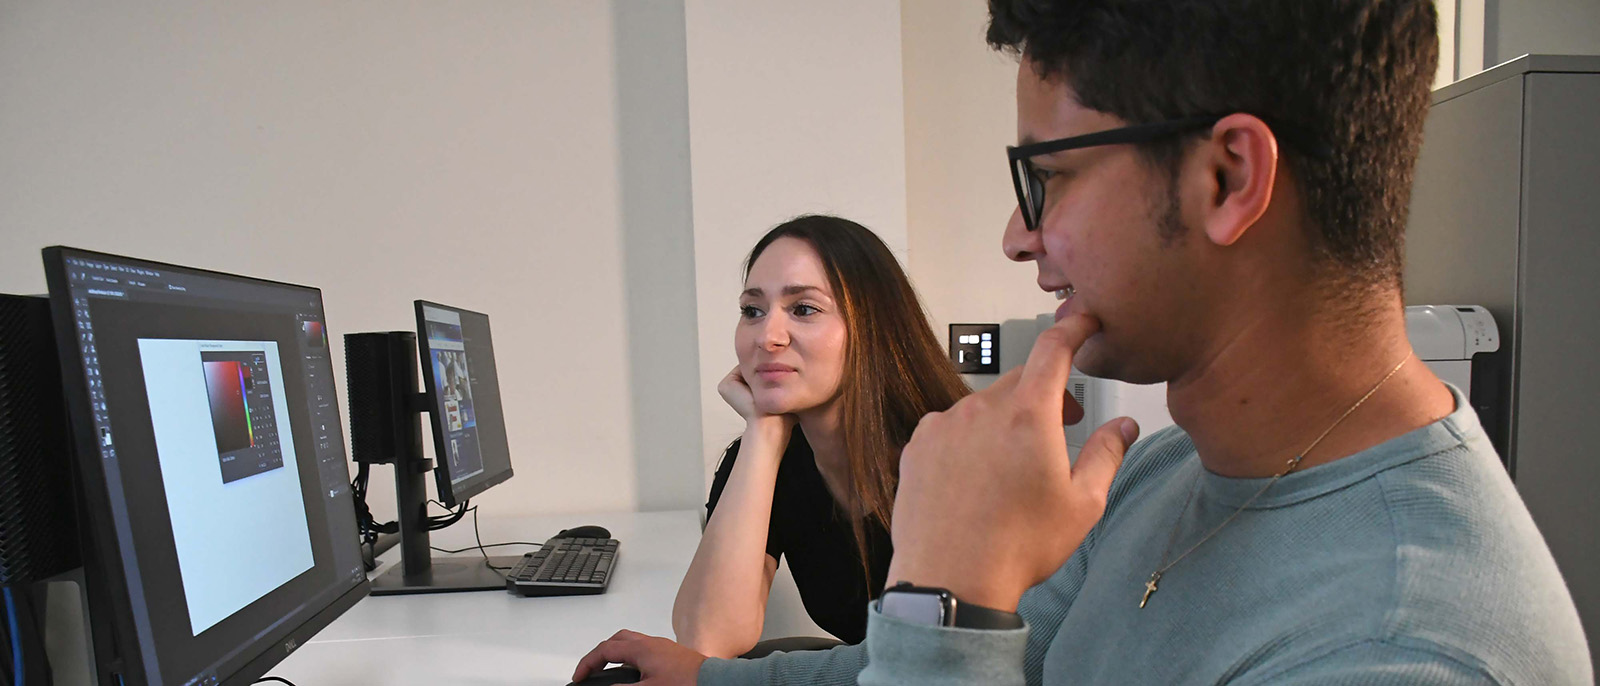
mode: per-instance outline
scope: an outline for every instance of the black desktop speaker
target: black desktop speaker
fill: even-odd
[[[352,459],[359,463],[393,463],[407,452],[412,442],[420,442],[417,412],[413,400],[418,386],[416,333],[407,331],[355,333],[344,335]]]
[[[55,575],[81,565],[72,482],[73,464],[62,377],[47,298],[0,295],[0,586],[26,584]]]

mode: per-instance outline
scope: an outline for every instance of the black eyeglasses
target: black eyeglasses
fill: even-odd
[[[1109,145],[1141,143],[1212,127],[1226,115],[1204,115],[1156,123],[1137,125],[1026,145],[1007,147],[1014,186],[1027,230],[1036,231],[1041,220],[1044,208],[1044,181],[1031,161],[1032,157],[1076,149]],[[1306,154],[1315,157],[1326,157],[1329,153],[1327,148],[1297,128],[1257,115],[1276,135]]]
[[[1027,230],[1037,231],[1044,208],[1044,182],[1030,159],[1036,156],[1083,148],[1122,144],[1143,143],[1212,126],[1223,117],[1221,115],[1195,117],[1119,128],[1082,135],[1019,146],[1007,146],[1012,179]]]

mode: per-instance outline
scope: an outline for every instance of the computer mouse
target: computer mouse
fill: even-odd
[[[637,683],[641,678],[641,674],[637,669],[629,667],[616,667],[597,671],[582,681],[569,683],[568,686],[606,686],[614,684],[630,684]]]
[[[602,527],[594,525],[585,525],[563,530],[556,537],[573,538],[611,538],[610,532],[606,529]]]

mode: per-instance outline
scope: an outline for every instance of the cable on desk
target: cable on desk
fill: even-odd
[[[493,564],[487,554],[479,532],[477,512],[478,507],[473,507],[469,509],[473,516],[473,521],[474,535],[477,542],[477,549],[483,557],[486,566],[497,572],[509,571],[512,568],[498,567]],[[504,573],[499,575],[504,577]]]
[[[263,676],[255,681],[254,684],[258,684],[271,682],[275,682],[285,684],[288,686],[295,686],[293,683],[283,678],[275,676]]]
[[[512,542],[508,542],[485,544],[481,546],[470,546],[458,549],[446,549],[435,546],[429,546],[432,551],[450,554],[455,554],[483,548],[489,548],[509,546],[527,546],[542,547],[544,543],[517,541]]]
[[[366,502],[367,490],[371,467],[366,462],[358,462],[356,474],[351,483],[356,518],[358,526],[359,546],[362,553],[364,567],[369,573],[377,568],[377,543],[380,534],[398,534],[400,528],[397,520],[378,522],[373,516]],[[442,515],[428,515],[425,530],[430,531],[441,530],[458,522],[464,517],[470,506],[470,500],[463,500],[454,510],[436,500],[428,501],[447,511]]]

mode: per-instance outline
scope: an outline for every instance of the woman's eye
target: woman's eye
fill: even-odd
[[[1034,166],[1033,171],[1034,178],[1041,183],[1047,182],[1058,174],[1056,171],[1035,167]]]
[[[795,316],[804,317],[812,315],[820,312],[820,309],[808,304],[799,304],[794,307],[792,311]]]
[[[748,319],[758,318],[764,314],[764,312],[758,308],[753,306],[745,305],[740,307],[740,311],[741,317]]]

